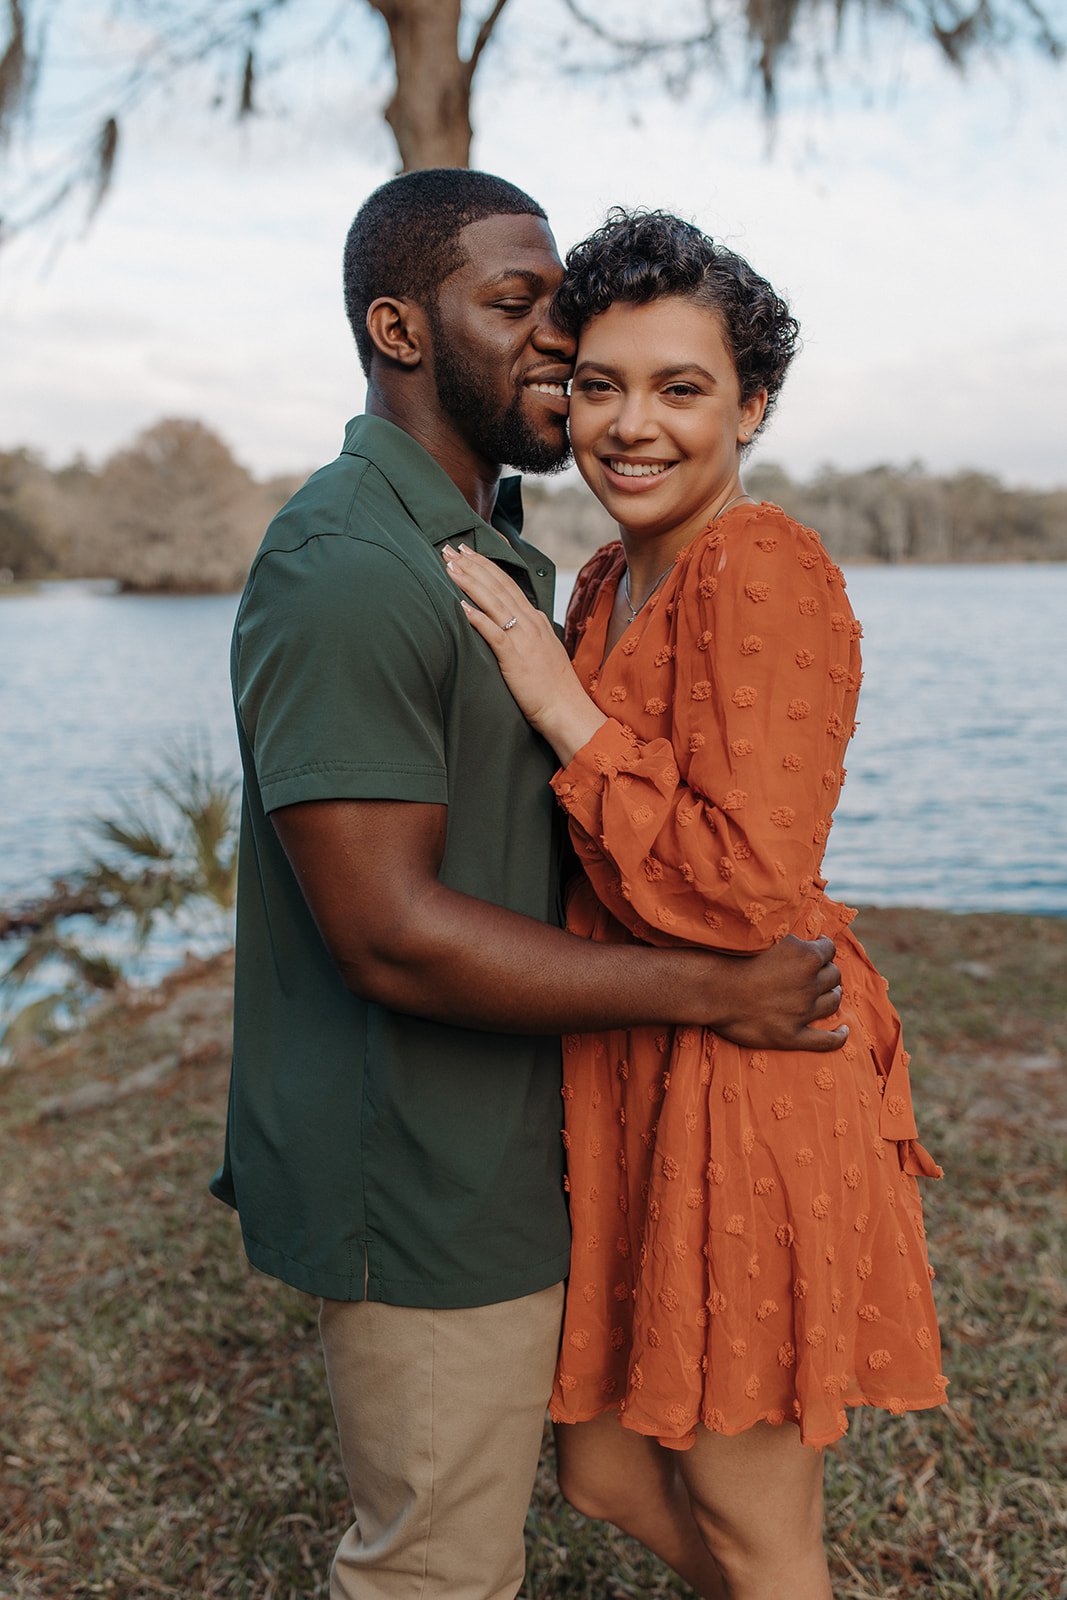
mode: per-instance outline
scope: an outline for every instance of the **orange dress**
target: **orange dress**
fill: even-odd
[[[871,1404],[896,1413],[942,1404],[945,1390],[916,1175],[942,1175],[917,1140],[901,1026],[879,975],[848,927],[855,912],[827,898],[820,872],[860,686],[859,635],[839,572],[814,534],[770,504],[732,508],[682,552],[657,594],[602,661],[614,594],[625,564],[620,544],[602,548],[580,574],[567,623],[575,668],[609,721],[552,781],[585,872],[569,898],[567,927],[587,938],[756,952],[788,932],[835,939],[850,1040],[834,1055],[749,1050],[696,1027],[640,1028],[564,1038],[564,1093],[573,1245],[562,1346],[552,1405],[554,1420],[576,1423],[616,1407],[623,1425],[678,1449],[692,1445],[698,1425],[735,1435],[760,1420],[798,1423],[805,1443],[823,1446],[847,1431],[846,1405]]]

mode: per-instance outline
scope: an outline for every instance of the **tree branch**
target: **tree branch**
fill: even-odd
[[[674,50],[687,50],[716,43],[721,31],[719,23],[715,18],[710,0],[705,0],[704,8],[707,21],[706,29],[692,35],[666,39],[645,37],[639,38],[623,38],[588,13],[576,0],[562,0],[563,5],[578,23],[603,42],[616,49],[640,55],[662,54]]]
[[[794,39],[798,23],[822,10],[821,0],[703,0],[705,28],[680,37],[626,36],[587,8],[583,0],[561,0],[566,11],[589,34],[615,53],[617,68],[623,70],[648,59],[679,55],[691,74],[701,55],[721,42],[723,17],[739,20],[754,52],[753,64],[762,82],[765,105],[773,111],[780,56]],[[1020,15],[1034,25],[1037,47],[1053,61],[1062,58],[1065,43],[1053,30],[1048,6],[1040,0],[968,0],[886,0],[880,0],[878,9],[886,15],[899,17],[919,32],[925,31],[952,66],[961,67],[970,53],[1011,39],[1020,31]],[[839,37],[845,16],[866,9],[870,0],[826,0],[835,13]]]
[[[1023,9],[1037,26],[1039,45],[1052,60],[1060,60],[1064,53],[1064,39],[1055,34],[1042,8],[1033,0],[1018,0]]]
[[[9,0],[9,23],[10,35],[0,62],[0,143],[6,139],[19,109],[26,89],[28,63],[25,42],[25,25],[20,0]]]
[[[114,115],[106,118],[98,134],[92,157],[94,169],[91,194],[87,217],[87,222],[92,220],[110,189],[119,142],[119,121]]]
[[[487,44],[495,26],[508,0],[496,0],[492,9],[480,25],[471,53],[466,63],[468,80],[472,80],[480,58]]]
[[[353,10],[350,0],[120,0],[110,0],[111,15],[146,26],[98,72],[91,97],[83,101],[80,78],[65,64],[73,91],[59,121],[44,173],[14,162],[0,228],[0,249],[13,236],[55,215],[79,198],[87,199],[90,219],[110,190],[120,138],[127,137],[130,114],[146,100],[203,62],[234,72],[233,90],[215,95],[214,106],[235,104],[239,120],[256,111],[264,78],[306,52],[335,49],[339,19]],[[674,94],[740,56],[771,113],[789,47],[809,42],[806,29],[823,21],[842,23],[867,11],[898,20],[907,31],[928,40],[943,59],[957,68],[981,52],[994,55],[1020,38],[1055,62],[1064,56],[1064,32],[1055,0],[694,0],[656,13],[606,0],[562,0],[569,31],[595,43],[596,70],[621,75],[647,63],[657,67]],[[461,58],[456,37],[462,0],[355,0],[358,9],[379,15],[388,27],[398,78],[386,118],[401,147],[397,106],[405,106],[403,165],[464,164],[469,157],[469,100],[473,78],[509,0],[467,0],[472,15],[481,15],[467,59]],[[79,0],[0,0],[6,38],[0,43],[0,145],[13,128],[31,128],[36,79],[46,69],[67,8],[74,12]],[[305,32],[281,29],[277,60],[268,57],[261,41],[281,12],[300,20]],[[415,36],[428,37],[433,41],[420,53]],[[813,67],[804,57],[794,71]],[[361,59],[356,74],[369,70]]]

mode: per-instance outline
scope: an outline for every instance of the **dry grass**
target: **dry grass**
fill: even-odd
[[[260,1600],[317,1595],[347,1509],[309,1301],[245,1268],[233,1217],[207,1197],[204,1183],[218,1152],[225,1093],[227,965],[178,978],[140,1009],[103,1013],[75,1040],[0,1077],[0,1168],[3,1338],[0,1347],[0,1594],[7,1600],[69,1600],[85,1596],[255,1597]],[[1067,1008],[1067,923],[1035,919],[866,911],[861,926],[908,1019],[923,1136],[950,1170],[946,1184],[925,1187],[953,1400],[945,1412],[898,1420],[858,1414],[846,1445],[828,1460],[828,1531],[838,1600],[1051,1600],[1063,1592],[1062,1406],[1062,1182],[1067,1111],[1063,1089],[1062,1020]],[[559,1505],[547,1446],[529,1525],[527,1600],[679,1596],[686,1592],[635,1546]],[[183,1065],[156,1089],[70,1120],[38,1120],[40,1103],[95,1078],[118,1077],[181,1048]]]

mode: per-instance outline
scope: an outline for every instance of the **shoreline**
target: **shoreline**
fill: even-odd
[[[241,595],[241,588],[122,588],[119,579],[104,577],[53,576],[0,583],[0,599],[40,598],[52,590],[63,588],[95,593],[106,598],[129,599],[180,599],[197,600]],[[967,557],[959,559],[902,557],[895,560],[851,555],[838,562],[844,570],[935,571],[998,568],[1062,567],[1067,564],[1067,556],[991,555],[986,558]],[[584,562],[595,553],[593,547],[584,552],[567,551],[557,557],[547,547],[544,552],[561,573],[576,573]],[[538,545],[535,532],[532,543]]]

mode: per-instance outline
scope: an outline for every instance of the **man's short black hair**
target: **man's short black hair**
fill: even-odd
[[[547,220],[545,211],[528,195],[505,180],[483,172],[459,168],[435,168],[406,173],[377,188],[362,206],[349,229],[344,252],[344,284],[345,306],[364,371],[369,374],[373,345],[365,325],[368,308],[380,296],[411,299],[433,313],[440,284],[466,262],[457,236],[468,224],[499,214],[530,215]]]

